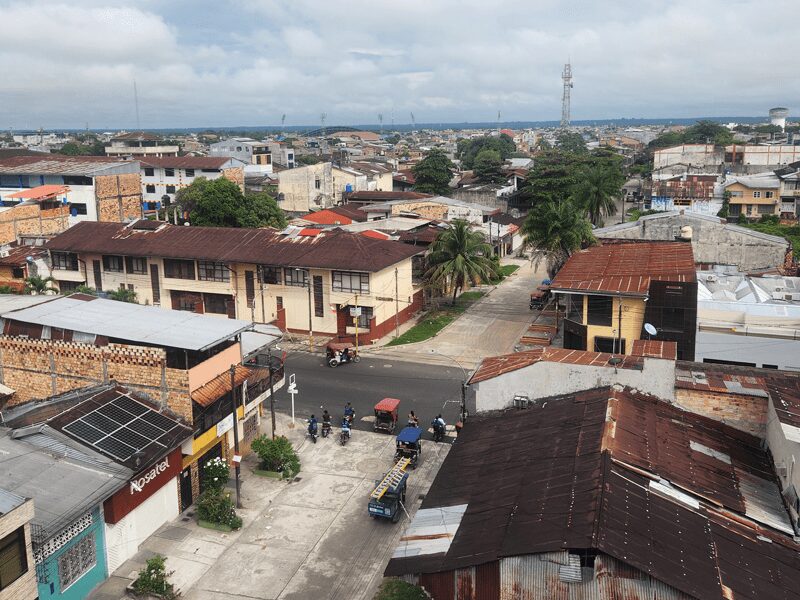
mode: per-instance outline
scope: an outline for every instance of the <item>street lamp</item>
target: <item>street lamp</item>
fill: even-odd
[[[464,366],[455,358],[444,354],[432,348],[428,351],[433,354],[437,354],[451,361],[461,369],[463,377],[463,381],[461,387],[461,404],[460,408],[462,425],[464,423],[467,417],[466,402],[466,392],[468,384],[469,376],[468,372]]]

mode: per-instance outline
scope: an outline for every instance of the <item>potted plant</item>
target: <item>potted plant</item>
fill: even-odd
[[[225,488],[230,476],[230,469],[226,461],[221,458],[214,458],[205,464],[203,468],[203,476],[204,490],[197,502],[197,508],[198,524],[202,527],[224,531],[231,531],[242,527],[242,519],[236,515],[234,504],[230,497],[230,493]]]
[[[273,439],[267,436],[263,435],[254,439],[251,444],[251,448],[259,457],[260,461],[259,466],[254,472],[259,475],[287,479],[294,477],[300,470],[300,461],[289,440],[284,436],[280,436]]]
[[[167,580],[174,572],[167,572],[165,564],[166,558],[160,555],[157,555],[147,560],[146,564],[139,572],[136,580],[128,586],[127,592],[134,597],[147,600],[158,599],[170,600],[176,598],[173,585]]]

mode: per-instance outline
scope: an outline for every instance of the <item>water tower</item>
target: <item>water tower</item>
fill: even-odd
[[[781,107],[770,108],[769,113],[770,121],[772,125],[775,125],[780,127],[783,132],[784,128],[785,130],[786,118],[789,112],[787,108]]]

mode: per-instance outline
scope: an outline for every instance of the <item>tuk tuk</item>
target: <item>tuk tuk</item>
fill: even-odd
[[[376,482],[376,486],[370,494],[368,506],[368,511],[371,517],[389,519],[394,523],[399,521],[405,500],[408,476],[406,469],[410,462],[408,458],[401,458],[386,474],[382,480]]]
[[[345,343],[329,342],[326,347],[326,361],[329,367],[334,368],[341,364],[352,362],[357,364],[360,360],[357,349],[351,344]]]
[[[538,286],[530,295],[530,302],[529,306],[530,310],[536,309],[541,310],[545,307],[552,294],[550,283],[544,283]]]
[[[409,466],[415,470],[421,454],[421,440],[422,430],[417,427],[404,427],[396,438],[396,447],[395,460],[400,460],[404,458],[410,459]]]
[[[400,400],[393,398],[385,398],[377,403],[374,408],[375,417],[374,428],[375,432],[381,430],[390,433],[394,432],[398,419],[398,408]]]

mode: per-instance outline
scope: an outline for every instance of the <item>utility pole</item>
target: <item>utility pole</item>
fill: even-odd
[[[621,347],[621,340],[622,312],[622,298],[620,295],[618,298],[618,333],[617,346],[617,350],[619,354],[623,354]]]
[[[360,317],[360,309],[358,303],[358,293],[355,296],[355,310],[356,314],[355,319],[355,348],[356,356],[358,353],[358,325]]]
[[[236,364],[230,365],[230,379],[232,402],[233,432],[234,432],[234,457],[235,479],[236,503],[236,508],[242,508],[240,493],[240,464],[236,457],[240,456],[239,451],[238,416],[237,412],[238,408],[236,399],[235,378]]]
[[[395,271],[395,340],[399,335],[399,294],[398,273],[398,269],[396,266]]]
[[[270,407],[271,415],[272,437],[273,441],[275,439],[276,423],[276,419],[274,401],[274,389],[273,385],[274,375],[274,370],[272,358],[272,348],[268,346],[269,370]]]
[[[310,272],[306,279],[308,294],[308,300],[309,322],[309,348],[312,353],[313,351],[313,314],[311,288],[312,282]]]
[[[573,86],[572,79],[571,64],[569,62],[565,64],[562,76],[563,83],[562,104],[562,115],[560,125],[562,129],[570,126],[570,91]]]

